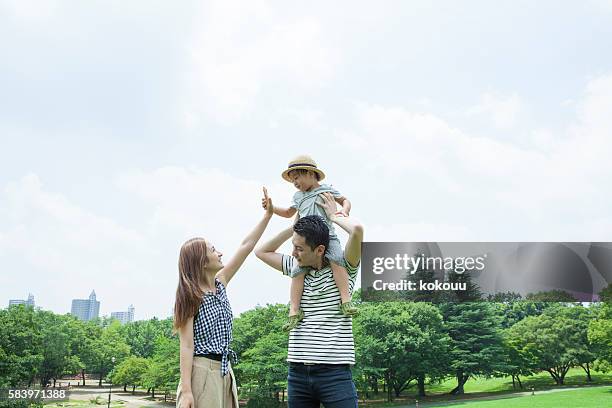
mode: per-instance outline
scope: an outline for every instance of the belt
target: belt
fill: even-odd
[[[340,368],[348,368],[350,364],[340,364],[318,363],[314,363],[294,362],[289,362],[290,366],[297,367],[319,367]]]
[[[210,353],[204,353],[200,354],[194,354],[195,357],[202,357],[210,359],[217,361],[222,361],[223,356],[222,354]]]

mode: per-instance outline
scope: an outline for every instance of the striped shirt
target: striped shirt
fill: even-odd
[[[229,372],[229,356],[236,361],[236,354],[229,347],[232,340],[232,326],[233,316],[231,308],[226,292],[225,286],[215,277],[215,283],[216,293],[212,294],[204,294],[203,298],[193,322],[194,340],[194,355],[201,354],[222,354],[221,374],[224,376]]]
[[[317,271],[312,269],[305,275],[303,292],[300,306],[304,313],[304,318],[297,327],[290,331],[287,361],[294,362],[328,364],[355,364],[354,343],[352,329],[352,319],[342,314],[339,309],[340,301],[340,294],[333,278],[333,274],[329,265]],[[292,256],[283,255],[282,262],[283,275],[289,275],[296,261]],[[349,289],[352,294],[356,278],[358,267],[351,267],[345,259],[345,267],[349,275]]]

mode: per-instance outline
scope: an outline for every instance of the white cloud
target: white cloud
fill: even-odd
[[[513,127],[519,118],[522,108],[522,103],[519,97],[516,93],[506,96],[491,92],[486,92],[481,96],[481,100],[479,104],[468,109],[466,113],[470,116],[477,115],[483,115],[489,118],[496,127],[504,129]]]
[[[387,107],[376,105],[359,105],[357,112],[358,117],[356,127],[358,131],[348,134],[345,144],[355,147],[374,156],[369,162],[374,162],[378,166],[396,171],[412,171],[420,175],[426,176],[429,181],[438,183],[446,189],[457,191],[463,190],[462,185],[472,177],[476,176],[488,179],[505,178],[516,174],[515,166],[520,166],[524,160],[532,161],[538,159],[537,154],[526,152],[515,146],[485,137],[474,137],[455,127],[432,113],[412,112],[400,107]],[[466,177],[458,177],[459,173]]]
[[[590,0],[590,3],[595,7],[601,10],[608,12],[612,12],[612,0]]]
[[[609,136],[612,125],[612,74],[588,81],[584,96],[577,105],[576,117],[571,126],[557,134],[551,134],[549,130],[539,129],[532,131],[533,147],[519,147],[508,141],[471,135],[432,113],[413,112],[402,108],[363,104],[357,107],[357,120],[353,129],[338,131],[355,153],[354,159],[369,164],[377,175],[385,174],[400,180],[405,179],[409,190],[430,194],[418,198],[437,202],[447,196],[453,196],[453,202],[448,202],[448,208],[457,208],[456,216],[470,209],[482,208],[489,217],[505,208],[507,218],[499,218],[500,226],[519,218],[532,233],[549,236],[547,230],[554,230],[569,240],[573,236],[586,236],[581,228],[592,224],[592,218],[603,218],[608,210],[605,205],[612,197],[607,186],[612,176],[612,165],[608,157],[612,149],[612,140]],[[592,228],[592,239],[610,238],[599,228]],[[471,226],[475,235],[483,236],[484,228],[497,228],[490,225]],[[572,225],[562,220],[575,220]],[[479,220],[473,220],[471,224],[478,224]]]
[[[56,0],[39,1],[33,0],[3,0],[0,4],[0,11],[3,10],[10,16],[21,21],[29,21],[36,22],[47,19],[54,15],[58,5]]]
[[[235,178],[218,169],[204,169],[176,167],[164,167],[149,171],[138,170],[126,173],[118,178],[118,185],[141,199],[147,204],[143,211],[151,211],[149,221],[149,231],[154,234],[165,233],[172,231],[185,235],[215,231],[232,236],[233,229],[240,227],[245,219],[252,219],[261,212],[259,198],[262,186],[259,182]],[[219,214],[232,214],[231,218],[219,217]]]
[[[333,78],[339,54],[327,41],[321,25],[316,18],[283,15],[280,10],[273,9],[267,1],[242,2],[225,0],[208,2],[196,20],[197,30],[191,47],[192,59],[188,84],[189,90],[188,110],[192,114],[203,114],[225,123],[237,121],[252,112],[260,95],[266,88],[275,89],[284,87],[304,94],[320,88]]]
[[[143,203],[142,210],[147,220],[148,242],[162,254],[160,258],[165,270],[154,270],[155,276],[166,276],[161,284],[174,287],[176,283],[176,258],[180,245],[189,238],[199,236],[212,241],[224,254],[227,261],[242,240],[262,216],[261,200],[263,183],[257,180],[234,177],[218,169],[186,168],[176,166],[159,168],[149,171],[132,171],[118,178],[118,185]],[[251,255],[242,267],[238,278],[230,284],[229,291],[234,311],[239,312],[254,306],[254,302],[287,302],[289,281]],[[288,184],[281,181],[265,185],[277,206],[289,201],[292,193]],[[264,237],[268,237],[286,227],[289,221],[274,217]]]
[[[100,242],[111,243],[111,248],[126,245],[139,245],[142,241],[142,236],[138,233],[116,224],[113,220],[98,216],[80,208],[72,203],[62,195],[45,190],[39,177],[34,174],[29,174],[17,181],[8,184],[3,193],[4,200],[3,211],[5,218],[2,224],[8,227],[5,233],[5,244],[25,252],[32,263],[49,264],[49,259],[42,259],[38,254],[42,251],[49,251],[48,254],[53,254],[54,245],[58,244],[55,236],[61,236],[64,248],[77,252],[82,251],[92,251],[100,256]],[[55,253],[61,262],[53,266],[59,268],[64,265],[61,254]]]
[[[0,252],[3,258],[3,269],[13,272],[3,280],[8,288],[25,287],[36,296],[38,305],[62,313],[69,312],[71,298],[85,298],[94,288],[101,303],[101,314],[125,309],[131,302],[135,305],[138,318],[170,315],[177,279],[177,256],[181,243],[194,236],[205,236],[224,252],[226,260],[263,215],[260,203],[261,183],[232,177],[217,169],[189,169],[178,167],[165,167],[148,171],[133,171],[119,177],[117,183],[127,193],[124,211],[138,215],[145,220],[146,227],[135,230],[123,226],[112,220],[80,207],[63,195],[46,189],[38,176],[31,174],[8,184],[0,197]],[[234,309],[237,313],[254,306],[254,302],[287,302],[289,281],[251,256],[246,262],[240,275],[229,287]],[[278,203],[289,200],[290,192],[284,183],[279,182],[268,186],[274,200]],[[268,237],[287,225],[288,220],[274,219],[269,228]],[[0,288],[0,297],[13,298],[20,295]]]
[[[69,311],[71,298],[85,298],[94,287],[99,288],[106,286],[107,291],[98,291],[110,296],[113,286],[120,286],[122,280],[130,281],[142,268],[146,270],[150,254],[145,244],[145,237],[138,232],[124,227],[112,220],[81,208],[69,200],[64,195],[46,190],[37,174],[29,174],[7,185],[0,195],[0,250],[3,254],[3,269],[10,271],[6,279],[36,294],[39,305],[46,306],[53,304],[54,310],[64,313]],[[111,306],[125,308],[120,297]],[[6,293],[7,297],[17,295],[13,293]]]
[[[403,223],[399,222],[390,224],[376,224],[367,226],[366,237],[368,242],[429,242],[452,241],[467,241],[476,239],[473,232],[467,227],[463,225],[453,224],[429,224],[424,222],[412,223]]]

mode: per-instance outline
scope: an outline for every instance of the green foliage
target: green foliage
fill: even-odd
[[[153,356],[150,360],[149,368],[144,374],[142,378],[142,385],[147,388],[158,389],[165,391],[173,390],[177,388],[180,377],[180,352],[179,339],[175,336],[170,338],[159,335],[156,340]]]
[[[256,386],[256,392],[265,396],[270,396],[286,388],[288,335],[281,330],[289,309],[284,305],[277,305],[258,306],[254,309],[243,313],[234,322],[233,347],[238,356],[238,363],[234,368],[239,385],[251,384]]]
[[[39,373],[43,358],[43,335],[42,330],[36,318],[36,313],[33,308],[22,305],[16,305],[0,311],[0,350],[1,354],[0,365],[0,383],[11,386],[26,385],[34,380],[35,376]]]
[[[593,350],[597,359],[593,367],[598,371],[605,372],[612,371],[612,284],[611,284],[599,294],[602,301],[597,307],[596,316],[590,323],[588,329],[588,338],[593,346]]]
[[[531,293],[526,296],[526,300],[540,302],[577,302],[577,299],[570,294],[562,290],[553,290],[549,291]]]
[[[39,373],[42,385],[47,384],[52,379],[56,379],[64,374],[77,372],[83,365],[79,357],[80,344],[83,340],[82,335],[81,324],[75,319],[68,315],[62,316],[46,311],[38,311],[37,316],[41,329],[44,346],[43,351],[43,359]]]
[[[110,376],[112,383],[129,385],[133,387],[143,385],[145,375],[149,369],[150,365],[150,361],[141,357],[131,356],[121,362],[112,372]]]
[[[511,375],[517,381],[521,375],[526,386],[533,385],[539,371],[544,370],[560,385],[571,367],[582,367],[590,381],[592,369],[604,371],[612,369],[612,290],[608,288],[600,294],[603,302],[587,308],[578,303],[545,301],[543,295],[524,301],[512,293],[500,296],[501,303],[472,302],[431,304],[423,302],[401,302],[363,303],[358,289],[352,298],[360,305],[361,314],[353,320],[356,354],[353,376],[362,396],[378,392],[383,383],[390,399],[417,385],[416,394],[425,394],[425,388],[441,393],[440,382],[444,382],[445,392],[451,387],[444,380],[450,376],[457,378],[454,393],[462,393],[465,382],[474,377],[467,386],[491,376]],[[50,381],[64,374],[74,374],[80,372],[108,374],[115,383],[167,391],[175,390],[179,380],[179,340],[172,332],[172,319],[136,322],[123,326],[109,318],[85,323],[68,315],[62,316],[20,305],[0,310],[0,387],[19,386]],[[240,358],[234,368],[241,395],[250,398],[249,405],[271,407],[278,402],[280,392],[286,390],[288,337],[281,329],[288,311],[285,305],[269,305],[244,312],[234,322],[234,340],[232,346]],[[594,375],[593,382],[603,381],[601,375]]]
[[[102,382],[102,378],[108,374],[115,365],[119,364],[130,355],[130,349],[123,338],[120,333],[120,323],[115,320],[111,320],[109,325],[105,328],[89,325],[88,328],[94,333],[99,333],[98,337],[88,336],[86,343],[86,351],[84,357],[85,364],[90,372],[100,373],[100,377],[99,386]],[[115,357],[115,363],[111,362]]]
[[[354,321],[357,364],[359,368],[357,376],[364,385],[383,376],[397,396],[413,382],[426,376],[432,379],[444,377],[449,363],[448,356],[450,340],[443,327],[442,317],[436,307],[425,303],[393,303],[361,304],[360,314]],[[392,397],[389,392],[388,399]]]
[[[499,318],[495,313],[495,309],[490,304],[482,302],[467,302],[465,303],[447,303],[440,306],[444,316],[446,328],[452,340],[450,353],[452,371],[457,378],[457,387],[450,392],[454,394],[462,394],[464,385],[470,377],[475,375],[488,376],[496,375],[507,370],[501,333],[499,329],[500,323]]]
[[[269,396],[255,396],[248,399],[246,407],[249,408],[279,408],[284,406],[277,398]]]
[[[543,313],[547,308],[556,306],[556,303],[531,301],[516,299],[518,300],[508,300],[501,303],[493,303],[492,305],[497,309],[497,313],[501,318],[501,328],[505,329],[510,327],[529,316],[537,316]]]
[[[172,337],[172,318],[161,320],[154,318],[146,321],[140,321],[132,322],[120,327],[119,331],[125,342],[130,348],[132,355],[145,358],[152,358],[155,351],[156,341],[160,336],[168,338]]]
[[[522,357],[529,367],[549,372],[557,384],[562,385],[567,372],[572,366],[590,363],[594,360],[594,356],[590,349],[587,337],[587,330],[590,311],[580,307],[567,308],[561,307],[548,308],[543,315],[527,317],[509,329],[508,335],[511,339],[511,345]]]

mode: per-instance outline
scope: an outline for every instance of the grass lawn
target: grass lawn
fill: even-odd
[[[472,408],[532,408],[536,407],[541,408],[560,408],[564,407],[579,408],[598,408],[607,407],[612,405],[612,387],[599,387],[595,388],[589,388],[571,389],[540,394],[508,398],[497,399],[499,400],[470,402],[466,401],[437,406],[443,407]]]
[[[497,392],[512,391],[512,382],[509,376],[504,378],[470,378],[464,387],[465,393],[484,392]],[[589,385],[601,385],[612,384],[612,373],[603,374],[591,372],[592,383],[587,383],[585,371],[580,368],[571,368],[566,376],[564,386]],[[548,372],[542,372],[530,377],[521,377],[524,389],[529,389],[533,386],[536,390],[556,387],[554,381]],[[426,387],[426,392],[435,394],[440,393],[447,393],[456,386],[456,380],[452,379],[448,379],[443,383]],[[516,391],[520,391],[517,384]]]
[[[549,373],[544,372],[528,377],[521,377],[524,389],[515,388],[513,391],[511,377],[497,378],[470,378],[464,387],[465,394],[461,396],[452,396],[447,393],[456,386],[456,380],[451,378],[439,384],[427,384],[426,389],[427,397],[418,399],[423,403],[436,403],[445,404],[453,401],[457,403],[463,402],[457,406],[462,407],[473,403],[461,400],[490,396],[502,398],[504,394],[529,391],[534,386],[537,398],[539,391],[569,387],[595,385],[612,385],[612,373],[603,374],[591,372],[592,380],[589,384],[586,380],[586,373],[580,368],[572,368],[565,377],[565,383],[563,387],[556,386]],[[380,393],[363,406],[375,407],[414,406],[416,395],[415,385],[404,392],[401,397],[395,398],[392,403],[385,402],[385,395]],[[607,406],[612,404],[592,405],[599,407]],[[607,398],[612,397],[612,392],[605,394]],[[504,404],[508,403],[509,399],[504,399]],[[588,391],[595,392],[594,390],[584,389]],[[567,391],[569,392],[583,392],[581,391]],[[548,394],[541,394],[542,398]],[[555,405],[561,407],[566,405]]]

